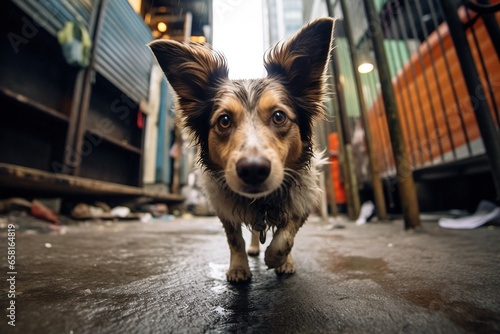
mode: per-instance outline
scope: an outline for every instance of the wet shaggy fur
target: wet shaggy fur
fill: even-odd
[[[205,44],[187,44],[167,40],[155,41],[149,45],[177,96],[176,112],[179,122],[191,132],[199,149],[206,193],[225,229],[231,254],[230,267],[227,273],[228,281],[248,281],[251,277],[245,246],[241,233],[241,225],[245,224],[253,230],[252,242],[248,251],[249,255],[259,255],[258,237],[265,238],[266,231],[272,227],[274,237],[265,252],[264,260],[269,268],[274,268],[278,274],[295,272],[295,266],[291,254],[295,235],[319,200],[320,189],[318,185],[319,161],[313,150],[313,125],[315,119],[324,117],[325,74],[330,52],[334,21],[328,17],[310,23],[292,37],[277,45],[266,53],[264,63],[267,73],[265,78],[246,80],[230,80],[224,56]]]

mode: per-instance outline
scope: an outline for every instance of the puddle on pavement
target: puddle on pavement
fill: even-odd
[[[388,266],[386,261],[380,258],[372,258],[357,256],[346,256],[335,253],[329,255],[328,259],[325,263],[327,269],[336,274],[343,275],[350,279],[376,279],[387,274],[388,270]]]
[[[422,307],[432,312],[442,313],[450,320],[467,331],[478,333],[489,333],[500,320],[500,315],[494,313],[489,310],[479,307],[461,299],[460,295],[452,299],[445,296],[437,289],[421,287],[422,283],[414,280],[402,277],[388,277],[387,274],[392,272],[388,269],[388,263],[380,258],[370,258],[358,256],[346,256],[336,253],[330,253],[324,261],[325,267],[331,272],[347,279],[370,279],[375,282],[387,292],[387,294],[397,298],[401,298],[412,304]]]
[[[433,289],[414,289],[402,292],[401,297],[414,304],[427,309],[433,312],[439,312],[445,314],[447,318],[461,327],[468,331],[476,333],[489,333],[500,320],[500,315],[496,314],[489,310],[482,308],[476,306],[463,300],[453,300],[442,295],[440,291]]]

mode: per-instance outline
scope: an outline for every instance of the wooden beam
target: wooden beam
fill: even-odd
[[[158,200],[174,202],[181,202],[185,199],[180,195],[157,192],[142,188],[129,186],[108,182],[67,175],[68,174],[58,174],[6,163],[0,163],[0,189],[6,188],[25,189],[28,191],[43,191],[65,195],[79,195],[134,196],[150,197]]]

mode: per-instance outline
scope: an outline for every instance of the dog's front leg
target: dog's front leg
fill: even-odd
[[[295,272],[295,265],[291,253],[294,242],[294,238],[298,230],[302,225],[304,221],[296,220],[291,220],[283,227],[277,229],[273,236],[273,239],[265,252],[265,262],[268,268],[275,268],[276,273],[281,274],[288,273],[286,274],[291,274]]]
[[[222,221],[225,230],[230,250],[230,267],[226,274],[227,280],[233,282],[248,281],[252,275],[248,263],[248,259],[245,250],[245,242],[242,236],[241,224],[232,224],[232,223]]]

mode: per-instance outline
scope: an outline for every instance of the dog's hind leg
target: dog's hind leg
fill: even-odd
[[[292,257],[290,253],[294,243],[294,238],[298,230],[302,225],[304,221],[302,220],[291,220],[283,227],[277,229],[273,236],[273,239],[265,252],[265,264],[270,268],[275,268],[277,273],[288,273],[290,274],[295,272],[295,266]]]
[[[230,251],[230,267],[226,274],[228,281],[235,282],[248,281],[252,275],[248,264],[248,260],[245,249],[245,242],[242,236],[241,224],[231,224],[233,223],[223,221],[223,225],[225,230]]]
[[[258,256],[260,251],[259,235],[260,233],[261,232],[253,230],[255,231],[252,231],[251,240],[251,242],[247,252],[249,256]]]

